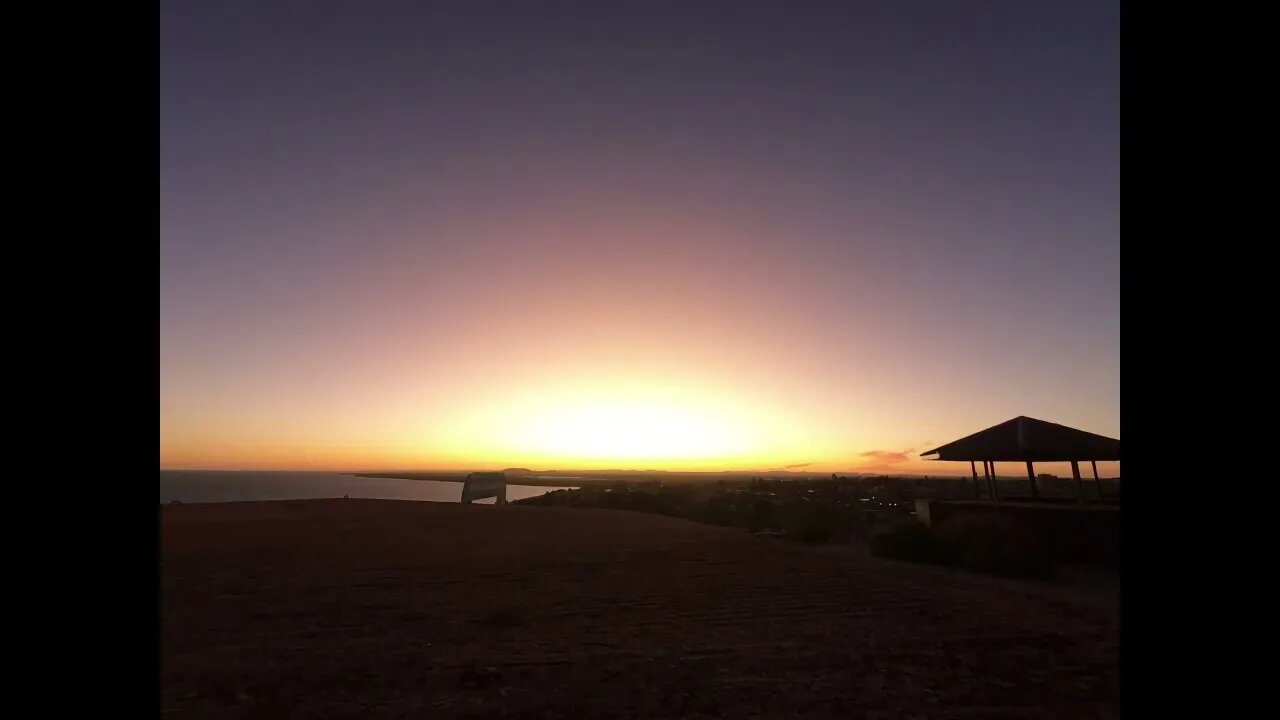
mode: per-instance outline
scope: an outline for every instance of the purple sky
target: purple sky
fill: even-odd
[[[161,22],[162,467],[467,466],[482,462],[855,468],[1024,414],[1116,437],[1119,432],[1119,4],[1013,1],[784,3],[213,2],[164,3]],[[702,452],[526,433],[602,398],[618,416],[662,397],[661,413],[689,412],[716,439]]]

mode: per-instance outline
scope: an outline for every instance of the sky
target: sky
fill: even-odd
[[[177,469],[587,469],[749,470],[795,466],[814,471],[968,473],[956,464],[920,461],[922,451],[1022,414],[1119,438],[1119,3],[1038,0],[718,3],[172,1],[160,7],[160,466]]]

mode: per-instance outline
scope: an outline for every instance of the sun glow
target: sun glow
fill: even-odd
[[[734,465],[776,453],[782,436],[759,403],[754,406],[738,401],[736,393],[720,388],[666,379],[659,381],[633,381],[610,378],[579,378],[572,384],[550,383],[495,395],[492,401],[457,419],[452,437],[440,438],[445,445],[478,458],[506,458],[529,467],[695,468]]]
[[[689,407],[670,404],[659,401],[607,401],[574,404],[546,409],[537,413],[512,438],[515,450],[541,456],[589,460],[662,461],[733,457],[746,453],[751,447],[743,431],[729,419]]]

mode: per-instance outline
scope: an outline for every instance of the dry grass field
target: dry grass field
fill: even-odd
[[[689,718],[1118,718],[1118,623],[1116,607],[1035,586],[873,559],[862,553],[824,550],[660,516],[598,510],[357,500],[309,501],[161,506],[162,712],[166,718]]]

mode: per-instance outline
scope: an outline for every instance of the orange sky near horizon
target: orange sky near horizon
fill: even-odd
[[[172,406],[162,413],[161,467],[167,469],[294,469],[465,470],[525,467],[542,470],[641,469],[699,471],[792,469],[799,471],[966,474],[967,465],[920,460],[919,452],[1008,418],[988,415],[990,421],[976,422],[965,412],[932,413],[933,420],[912,422],[906,401],[895,414],[879,401],[866,410],[826,401],[821,387],[810,387],[784,372],[770,376],[768,368],[742,362],[733,373],[659,372],[654,362],[639,381],[624,373],[591,375],[592,361],[568,373],[561,358],[536,372],[531,361],[456,368],[457,377],[473,377],[473,385],[438,385],[423,377],[362,376],[346,385],[327,385],[325,377],[266,380],[258,391],[205,397],[205,405],[180,405],[175,393],[168,393]],[[1063,465],[1048,464],[1038,471],[1070,475]],[[1117,474],[1112,463],[1099,466],[1104,476]],[[1097,431],[1099,423],[1085,421],[1084,428]],[[1011,400],[1005,413],[1017,413]]]

